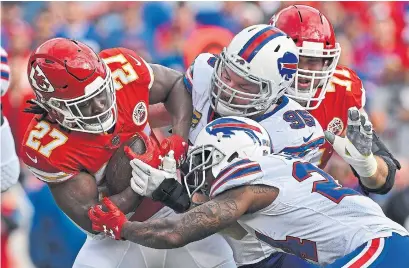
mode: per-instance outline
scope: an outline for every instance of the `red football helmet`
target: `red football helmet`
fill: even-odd
[[[298,47],[300,59],[294,85],[287,90],[287,95],[304,105],[308,109],[314,109],[318,107],[321,102],[325,97],[325,90],[329,80],[334,73],[340,57],[341,49],[339,43],[336,43],[335,35],[333,27],[327,18],[316,9],[309,6],[301,5],[294,5],[284,9],[272,17],[269,23],[283,31],[291,37]]]
[[[116,96],[110,69],[93,50],[84,44],[77,41],[63,38],[55,38],[47,41],[42,44],[31,54],[28,65],[28,79],[36,95],[36,103],[47,111],[51,119],[56,121],[61,125],[70,130],[92,133],[100,133],[108,131],[115,125],[117,118]]]

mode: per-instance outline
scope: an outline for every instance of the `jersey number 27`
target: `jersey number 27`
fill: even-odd
[[[54,149],[66,143],[69,138],[57,129],[51,128],[50,124],[44,121],[40,121],[30,133],[26,142],[26,146],[27,146],[38,152],[48,158],[51,154]],[[42,144],[41,139],[45,137],[48,134],[53,140],[45,144]]]

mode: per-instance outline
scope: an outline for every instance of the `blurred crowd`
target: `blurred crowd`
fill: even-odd
[[[23,135],[32,115],[22,113],[26,100],[34,98],[26,74],[28,56],[34,48],[49,38],[58,37],[68,37],[83,41],[97,51],[107,48],[120,46],[132,49],[149,61],[184,71],[199,53],[206,51],[217,53],[242,29],[250,25],[268,22],[272,15],[282,8],[295,3],[314,6],[327,16],[334,26],[342,50],[340,62],[356,71],[363,81],[367,99],[366,108],[378,133],[402,164],[402,170],[397,173],[395,188],[387,195],[374,197],[384,208],[389,207],[392,201],[409,186],[409,98],[409,2],[209,2],[59,2],[1,2],[1,44],[8,52],[11,71],[11,83],[9,92],[1,100],[4,113],[9,120],[15,139],[18,153]],[[22,186],[2,195],[1,211],[2,219],[2,267],[70,267],[85,237],[56,206],[47,187],[23,168],[21,176]],[[357,182],[347,165],[335,155],[327,168],[345,186],[356,187]],[[409,202],[399,200],[394,202]]]

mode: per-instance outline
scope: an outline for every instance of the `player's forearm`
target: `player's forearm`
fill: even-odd
[[[67,200],[69,204],[62,204],[57,202],[62,210],[77,224],[82,228],[88,232],[96,234],[96,232],[92,228],[92,224],[88,216],[88,212],[91,207],[100,203],[97,195],[93,195],[83,199],[78,204],[78,200],[70,202]],[[117,206],[126,214],[135,211],[136,207],[139,205],[142,198],[138,195],[129,187],[122,192],[118,194],[109,197],[112,202]]]
[[[384,160],[380,157],[375,155],[374,157],[375,157],[377,163],[377,167],[376,171],[374,175],[370,177],[360,177],[361,181],[364,186],[370,189],[378,189],[382,187],[385,183],[388,175],[388,167]]]
[[[193,108],[192,103],[192,99],[191,95],[187,91],[183,82],[183,77],[181,76],[174,84],[165,102],[164,102],[166,109],[171,113],[173,133],[181,136],[187,140],[190,128],[192,118]]]
[[[126,239],[145,246],[155,248],[174,248],[181,247],[189,243],[200,240],[218,232],[236,222],[239,217],[244,213],[239,209],[235,199],[235,192],[220,195],[218,200],[212,200],[194,208],[185,213],[163,219],[158,219],[141,223],[135,222],[126,222],[121,231],[121,236]]]
[[[92,230],[92,224],[88,216],[88,209],[94,205],[98,204],[98,200],[97,196],[90,198],[79,200],[74,197],[73,198],[67,197],[63,199],[63,197],[58,197],[56,193],[57,191],[53,190],[53,187],[49,185],[51,190],[53,194],[55,200],[61,210],[73,221],[84,230],[90,233],[98,234],[98,232]]]
[[[56,202],[62,211],[72,220],[83,229],[91,233],[98,233],[92,230],[92,224],[88,216],[88,212],[91,207],[100,204],[98,188],[95,182],[95,178],[91,175],[87,173],[81,172],[74,177],[62,183],[47,183],[50,189]],[[130,187],[116,195],[110,197],[115,204],[125,211],[129,210],[131,206],[135,204],[134,200],[139,197],[134,193]]]
[[[168,218],[163,218],[145,222],[125,222],[122,228],[121,236],[125,239],[144,246],[159,249],[168,249],[181,247],[188,243],[183,243],[183,240],[180,234],[176,232],[175,227],[175,223],[172,219]]]
[[[110,200],[125,214],[132,212],[134,212],[137,207],[139,206],[142,201],[143,197],[137,194],[132,190],[131,186],[128,186],[125,190],[120,193],[117,194],[109,197]]]

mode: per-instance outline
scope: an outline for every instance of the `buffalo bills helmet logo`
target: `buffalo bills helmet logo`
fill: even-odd
[[[244,65],[245,63],[246,62],[242,59],[236,59],[236,62],[240,64],[240,65]]]
[[[206,131],[211,135],[218,136],[218,133],[222,133],[224,138],[229,138],[234,135],[236,131],[241,131],[245,133],[252,139],[254,143],[258,142],[260,145],[262,144],[259,138],[255,132],[262,133],[261,129],[255,126],[246,123],[242,121],[230,118],[220,118],[215,120],[206,127]]]
[[[286,52],[283,56],[284,57],[279,58],[277,62],[280,75],[287,81],[288,81],[294,77],[292,76],[296,73],[297,69],[298,60],[297,56],[290,52]]]

